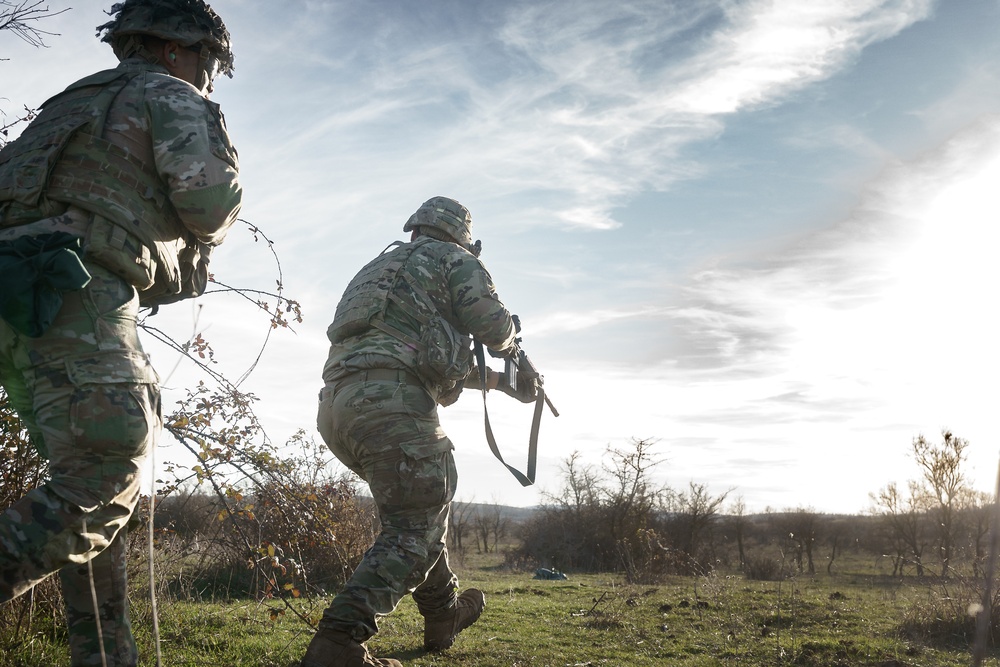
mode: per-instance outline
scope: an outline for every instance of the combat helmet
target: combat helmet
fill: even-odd
[[[204,69],[209,85],[216,74],[224,74],[231,78],[234,70],[234,61],[230,34],[221,19],[204,0],[126,0],[114,4],[108,14],[115,17],[112,21],[97,27],[101,40],[111,45],[117,57],[121,60],[131,56],[141,45],[141,41],[134,38],[149,35],[176,42],[185,47],[200,45]]]
[[[441,196],[436,196],[423,203],[404,225],[403,231],[408,232],[418,227],[435,229],[441,232],[467,250],[472,251],[474,246],[471,233],[472,221],[470,212],[465,207],[455,200]]]

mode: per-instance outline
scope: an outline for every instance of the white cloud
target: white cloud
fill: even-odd
[[[915,354],[912,341],[929,344],[920,333],[930,331],[924,322],[911,331],[908,318],[929,317],[936,307],[947,313],[960,306],[963,316],[978,319],[977,306],[988,298],[986,290],[994,268],[989,256],[998,235],[988,218],[1000,205],[991,183],[1000,155],[1000,119],[993,117],[970,127],[939,149],[909,163],[900,163],[886,170],[877,182],[872,183],[850,218],[828,229],[810,233],[793,242],[750,257],[719,259],[719,265],[694,274],[686,293],[690,305],[672,312],[695,339],[715,341],[714,364],[725,366],[754,360],[763,349],[775,360],[797,366],[807,359],[847,369],[851,356],[860,355],[862,368],[874,357],[903,349]],[[785,356],[792,346],[807,343],[814,348],[790,361]]]
[[[809,85],[849,70],[863,49],[928,17],[932,2],[912,0],[649,2],[374,3],[324,2],[255,3],[250,0],[215,0],[237,40],[237,79],[222,82],[217,93],[241,153],[247,193],[245,215],[277,240],[290,296],[303,299],[307,320],[296,337],[282,331],[250,382],[276,441],[310,423],[332,307],[350,276],[398,233],[407,215],[430,194],[449,194],[467,202],[490,243],[487,264],[521,270],[515,281],[495,273],[504,298],[511,283],[527,285],[510,306],[526,316],[528,343],[563,417],[544,422],[542,482],[554,480],[558,459],[577,448],[599,457],[605,445],[648,436],[661,438],[670,462],[663,474],[677,487],[694,478],[719,491],[736,485],[752,505],[792,506],[804,498],[821,509],[855,510],[882,483],[914,433],[948,426],[983,449],[999,439],[985,385],[998,371],[990,288],[999,283],[991,258],[995,239],[997,121],[989,118],[936,153],[888,168],[841,224],[779,244],[761,232],[721,223],[668,251],[662,234],[646,234],[684,213],[629,210],[637,222],[623,230],[615,206],[697,174],[704,187],[706,218],[728,214],[716,204],[729,195],[684,154],[696,141],[715,151],[713,164],[745,155],[728,143],[727,122],[752,118],[810,91]],[[92,38],[99,16],[60,25],[51,50],[30,52],[29,75],[9,83],[12,63],[0,63],[4,94],[20,99],[112,63],[109,49]],[[479,404],[474,395],[441,413],[461,452],[463,487],[519,504],[536,500],[487,459]],[[256,329],[248,336],[245,311],[206,300],[205,322],[225,367],[238,375],[256,352]],[[891,145],[856,119],[833,108],[820,142],[795,136],[796,147],[828,160],[832,134],[871,165],[890,157]],[[986,62],[979,78],[957,85],[951,98],[917,112],[933,132],[968,121],[970,99],[978,111],[992,108],[975,90],[996,81]],[[232,237],[212,267],[239,284],[270,280],[259,253]],[[528,421],[498,408],[495,423],[508,426],[516,464]],[[697,254],[729,234],[741,254],[707,260]],[[677,263],[699,265],[677,299]],[[188,332],[187,311],[178,305],[158,317],[176,317],[175,331]],[[643,356],[644,363],[614,365],[615,346]],[[545,364],[551,344],[568,349],[563,368]],[[771,160],[767,146],[749,146],[747,166]],[[545,236],[540,227],[600,232]],[[794,195],[794,184],[773,183],[775,197]],[[772,213],[763,206],[745,217],[760,225]],[[161,371],[173,364],[158,352]]]
[[[651,306],[644,306],[636,308],[603,309],[590,311],[565,311],[548,314],[533,320],[531,326],[531,333],[533,337],[554,336],[576,332],[596,327],[611,322],[626,320],[649,319],[662,314],[662,310]]]
[[[677,330],[687,338],[687,359],[680,357],[666,384],[687,389],[676,409],[681,423],[664,422],[664,433],[713,434],[732,449],[751,434],[768,434],[777,458],[793,457],[798,475],[818,467],[830,473],[823,484],[800,492],[820,506],[836,505],[835,492],[860,498],[892,479],[905,478],[891,462],[900,457],[910,439],[921,432],[933,438],[941,428],[950,428],[973,441],[971,463],[980,469],[979,485],[988,488],[998,432],[990,384],[1000,372],[999,327],[993,308],[1000,270],[994,255],[1000,236],[994,220],[1000,207],[1000,115],[971,125],[940,148],[908,163],[897,164],[872,183],[849,220],[754,258],[720,260],[719,266],[693,276],[689,306],[669,312]],[[686,463],[703,475],[715,474],[695,461]],[[855,469],[857,461],[865,461],[864,473]]]
[[[689,79],[666,103],[668,107],[682,113],[707,114],[733,113],[744,107],[773,102],[789,92],[826,77],[841,68],[869,44],[891,37],[912,24],[927,17],[933,5],[932,0],[835,0],[831,2],[799,2],[795,0],[768,0],[728,5],[727,15],[730,25],[713,36],[710,47],[691,61]]]
[[[364,42],[344,33],[370,25],[349,10],[343,17],[322,4],[301,18],[308,25],[294,33],[304,45],[299,61],[311,80],[304,82],[293,73],[276,83],[284,90],[303,89],[312,92],[292,110],[297,122],[279,124],[267,153],[283,191],[297,197],[309,194],[312,207],[324,210],[341,191],[377,206],[388,186],[399,196],[416,199],[443,184],[469,201],[517,201],[521,228],[552,227],[606,230],[620,226],[612,210],[643,190],[664,189],[698,169],[679,158],[679,151],[693,142],[717,135],[724,127],[720,114],[763,102],[777,103],[801,87],[835,73],[871,42],[890,37],[927,14],[929,2],[895,0],[812,3],[760,1],[744,3],[669,3],[657,2],[521,3],[464,9],[472,20],[455,31],[446,17],[404,9],[381,17]],[[365,85],[359,89],[351,72],[364,70]],[[524,193],[542,205],[533,213]]]

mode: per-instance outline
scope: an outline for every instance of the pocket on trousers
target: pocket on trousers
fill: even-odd
[[[441,506],[451,501],[454,495],[457,478],[452,450],[453,446],[449,439],[445,438],[437,441],[401,443],[400,448],[403,454],[396,471],[403,491],[404,501],[411,509],[429,509]]]
[[[407,457],[414,459],[421,459],[426,458],[454,450],[454,444],[447,438],[443,438],[439,440],[430,442],[409,442],[400,444],[400,448]]]
[[[66,360],[67,374],[74,387],[70,402],[70,426],[75,444],[79,449],[106,456],[118,456],[128,458],[141,458],[146,454],[161,424],[158,378],[144,354],[136,351],[120,350],[104,350]]]

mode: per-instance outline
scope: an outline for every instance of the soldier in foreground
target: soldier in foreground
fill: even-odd
[[[379,512],[382,531],[349,581],[326,610],[301,665],[305,667],[399,666],[398,660],[372,658],[363,643],[378,632],[377,617],[390,613],[406,593],[411,593],[424,620],[424,648],[430,652],[450,648],[457,634],[477,620],[485,607],[484,593],[471,588],[458,595],[458,580],[449,565],[445,539],[450,507],[457,481],[452,442],[440,427],[436,405],[448,406],[458,398],[472,365],[470,335],[499,354],[516,352],[513,317],[498,299],[490,276],[478,258],[478,246],[472,244],[470,211],[452,199],[436,196],[423,204],[404,225],[403,232],[411,232],[410,243],[396,243],[364,267],[347,287],[327,334],[332,344],[324,370],[318,417],[319,432],[337,458],[368,483]],[[498,377],[491,372],[486,385],[495,389]]]
[[[125,527],[139,499],[141,465],[162,425],[158,379],[137,338],[137,316],[140,305],[159,306],[204,292],[209,254],[235,220],[241,201],[237,156],[217,106],[207,99],[216,75],[233,73],[230,37],[222,21],[203,0],[127,0],[111,7],[112,21],[97,28],[120,61],[119,67],[90,75],[44,103],[38,117],[0,155],[0,381],[49,468],[50,481],[33,490],[0,515],[0,604],[18,596],[58,571],[65,600],[72,665],[135,666],[138,660],[126,600]]]

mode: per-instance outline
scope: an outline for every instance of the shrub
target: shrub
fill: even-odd
[[[780,581],[786,578],[782,565],[779,561],[766,556],[754,555],[747,558],[744,564],[743,571],[746,578],[750,580],[761,581]]]
[[[47,467],[45,462],[30,443],[27,431],[15,412],[5,391],[0,386],[0,512],[18,500],[26,493],[37,486],[45,475]]]

